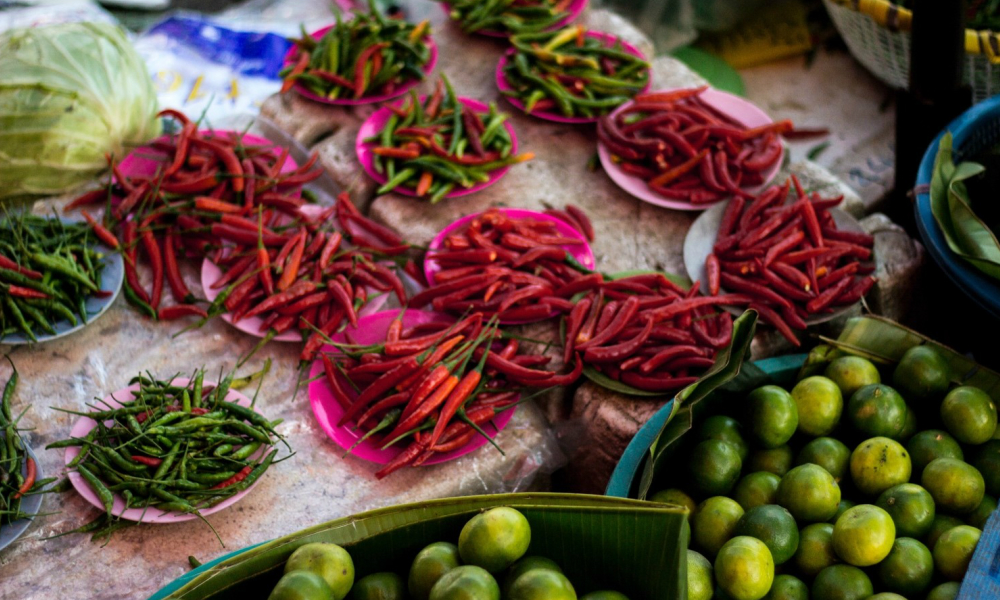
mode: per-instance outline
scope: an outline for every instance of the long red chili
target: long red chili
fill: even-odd
[[[22,485],[12,497],[13,500],[17,500],[30,491],[30,490],[34,485],[37,474],[37,466],[34,459],[29,456],[26,460],[26,475],[24,483]]]

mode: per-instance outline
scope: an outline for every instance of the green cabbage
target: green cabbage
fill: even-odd
[[[28,194],[55,194],[65,192],[90,179],[107,167],[105,153],[122,157],[129,148],[143,143],[160,133],[156,94],[145,64],[120,28],[108,24],[72,23],[8,31],[0,35],[0,198]]]

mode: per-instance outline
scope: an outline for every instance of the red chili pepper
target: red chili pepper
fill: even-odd
[[[253,465],[247,465],[230,478],[211,487],[210,489],[223,489],[240,482],[247,478],[250,474],[253,468]]]
[[[791,303],[785,298],[776,293],[760,283],[746,279],[727,273],[720,273],[721,284],[728,289],[754,296],[765,302],[772,303],[780,307],[791,307]]]
[[[234,192],[239,193],[244,191],[244,175],[241,163],[232,148],[215,141],[199,137],[191,137],[191,144],[208,149],[220,159],[226,170],[229,177],[229,182]]]
[[[285,78],[279,92],[283,94],[291,90],[295,83],[298,76],[304,73],[310,62],[310,52],[301,52],[293,68]]]
[[[258,239],[266,246],[281,246],[293,239],[285,235],[277,235],[264,232],[259,232],[249,231],[245,229],[219,223],[211,225],[211,234],[215,237],[247,245],[257,245]]]
[[[34,289],[20,286],[14,284],[10,284],[6,288],[7,293],[15,297],[31,299],[48,299],[49,295]]]
[[[305,247],[306,241],[306,234],[304,230],[299,236],[287,260],[282,269],[282,275],[276,283],[275,288],[279,291],[285,291],[291,286],[297,277]]]
[[[154,457],[150,457],[141,455],[132,455],[131,458],[133,461],[147,466],[154,467],[158,467],[162,463],[162,459]]]
[[[588,362],[592,363],[617,361],[628,357],[635,353],[649,338],[654,324],[652,318],[647,318],[646,323],[642,331],[632,338],[624,342],[610,346],[594,347],[592,346],[587,348],[584,353],[584,359]]]
[[[147,229],[141,232],[141,239],[143,246],[151,265],[153,284],[149,304],[154,310],[158,308],[162,293],[164,278],[164,272],[162,252],[151,230]]]
[[[85,211],[82,211],[83,216],[93,230],[96,236],[103,242],[110,247],[117,250],[120,245],[116,237],[93,217]]]
[[[104,187],[84,193],[63,207],[63,212],[69,212],[83,206],[87,206],[99,203],[108,199],[109,195],[109,190]]]
[[[327,354],[322,354],[321,358],[324,368],[324,372],[328,386],[335,399],[342,408],[346,411],[351,405],[351,401],[341,385],[337,376],[335,368],[331,359]]]
[[[676,390],[685,387],[698,380],[698,377],[683,377],[661,376],[651,377],[643,376],[632,371],[621,372],[621,381],[626,384],[645,391],[658,392],[666,392]]]
[[[832,287],[822,291],[818,296],[809,301],[806,305],[807,312],[812,313],[821,312],[832,304],[852,283],[851,279],[846,277],[836,282]]]
[[[760,315],[763,321],[773,326],[790,342],[797,347],[801,345],[801,343],[787,323],[782,318],[779,314],[769,307],[761,304],[750,304],[748,308],[757,311]]]
[[[384,49],[390,46],[390,42],[379,42],[368,47],[360,52],[354,66],[354,98],[358,99],[362,97],[366,90],[366,83],[364,80],[364,75],[365,67],[368,62],[375,53],[379,53]]]
[[[203,319],[208,318],[208,313],[200,307],[189,304],[178,304],[170,306],[159,308],[157,315],[159,320],[172,320],[188,316],[197,316]]]
[[[316,290],[317,286],[314,282],[307,280],[299,280],[286,290],[278,292],[270,296],[244,315],[245,318],[250,318],[285,305]]]
[[[367,407],[369,403],[377,398],[419,368],[416,358],[411,358],[382,375],[363,390],[358,397],[345,412],[339,422],[339,426],[345,425]]]
[[[30,456],[26,458],[26,476],[24,481],[20,488],[13,494],[12,499],[15,500],[19,499],[25,494],[29,492],[34,485],[37,474],[37,466],[34,459]]]
[[[719,260],[715,254],[709,254],[706,259],[705,268],[706,276],[709,289],[709,294],[714,296],[719,294],[720,286],[720,269],[721,271]]]
[[[0,268],[14,271],[32,279],[42,279],[43,275],[42,273],[20,266],[13,260],[6,257],[7,256],[0,255]]]
[[[384,467],[375,473],[376,478],[381,480],[397,470],[414,462],[420,454],[424,452],[427,448],[427,443],[414,442],[398,455]]]

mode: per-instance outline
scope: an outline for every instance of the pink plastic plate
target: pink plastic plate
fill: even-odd
[[[345,451],[353,446],[364,433],[352,430],[350,425],[341,427],[336,425],[345,412],[334,398],[326,382],[321,359],[311,365],[309,391],[309,398],[314,413],[322,429]],[[337,342],[364,344],[383,343],[390,323],[400,314],[397,310],[387,310],[370,315],[359,320],[357,327],[350,327],[330,338]],[[373,441],[370,437],[351,451],[351,455],[380,464],[387,464],[403,450],[399,444],[384,450],[380,449],[386,440]],[[405,312],[402,319],[404,329],[425,323],[440,322],[451,323],[456,319],[444,314],[410,309]],[[428,460],[425,465],[439,464],[462,456],[483,446],[487,441],[481,436],[477,436],[461,449],[440,455]],[[494,438],[509,422],[516,410],[510,409],[502,412],[490,423],[483,427],[484,432]],[[333,346],[324,346],[322,352],[338,352]],[[348,385],[348,393],[352,392]]]
[[[374,143],[365,143],[365,139],[378,135],[386,125],[393,112],[387,107],[382,107],[373,113],[362,125],[356,139],[356,155],[367,174],[380,184],[384,184],[387,180],[385,175],[375,170],[373,149],[378,145]],[[506,166],[491,172],[489,180],[467,188],[458,188],[445,195],[445,199],[471,194],[490,186],[506,174],[511,166]],[[459,97],[458,100],[474,111],[485,113],[489,108],[488,104],[468,98]],[[510,135],[512,143],[511,155],[516,155],[518,148],[518,141],[511,123],[507,120],[504,125]],[[401,186],[392,190],[400,194],[410,196],[417,196],[414,190]],[[420,96],[420,102],[424,101],[427,96]]]
[[[525,110],[525,105],[521,99],[505,95],[507,101],[520,110],[531,116],[554,122],[573,124],[595,123],[599,120],[601,116],[589,117],[567,117],[558,112],[541,110],[528,113]],[[634,46],[610,34],[596,31],[587,31],[585,35],[602,41],[606,47],[613,47],[615,43],[620,41],[622,47],[625,51],[642,59],[647,60],[645,56]],[[500,92],[507,92],[513,89],[505,77],[504,70],[509,60],[516,52],[516,48],[510,48],[501,57],[495,73],[496,83]],[[651,71],[646,69],[648,76],[646,85],[642,91],[647,91],[651,83]]]
[[[301,84],[296,84],[293,88],[298,94],[311,100],[321,103],[333,105],[352,106],[379,103],[400,96],[419,84],[422,80],[415,79],[407,81],[390,93],[362,97],[358,99],[349,98],[335,99],[329,99],[314,93]],[[426,36],[426,44],[430,50],[427,63],[423,69],[425,77],[432,72],[436,64],[438,56],[438,49],[431,36]],[[297,49],[293,46],[284,57],[283,67],[292,64],[297,53]],[[310,33],[311,37],[318,39],[335,26],[331,25]]]
[[[587,5],[588,0],[573,0],[567,7],[568,16],[548,29],[551,30],[558,29],[570,23],[577,18]],[[490,30],[481,30],[474,32],[480,35],[499,38],[506,38],[510,37],[510,33],[501,32]],[[441,7],[450,18],[450,7],[447,2],[442,2]]]
[[[124,499],[115,493],[112,514],[127,520],[148,523],[177,523],[197,519],[195,514],[166,512],[153,508],[144,509],[140,508],[125,509]],[[104,506],[96,494],[83,478],[75,471],[69,471],[68,476],[72,485],[85,500],[103,511]],[[140,385],[136,384],[110,394],[102,400],[101,406],[120,407],[133,400],[131,392],[139,389]],[[259,480],[247,489],[232,496],[211,507],[201,510],[200,515],[206,516],[222,510],[237,502],[257,485]],[[87,417],[81,417],[71,429],[70,436],[74,438],[84,438],[90,430],[97,426],[97,422]],[[245,395],[230,389],[224,399],[245,406],[250,406],[251,402]],[[67,465],[80,453],[80,447],[70,447],[65,452],[64,460]],[[186,378],[174,378],[173,383],[182,386],[187,385],[190,380]],[[262,448],[253,456],[257,458],[264,455],[268,448]]]
[[[664,198],[649,188],[645,181],[637,177],[625,173],[611,158],[611,154],[603,143],[598,142],[598,152],[602,165],[609,176],[617,185],[635,197],[655,205],[678,210],[703,211],[714,204],[694,204],[682,201]],[[755,127],[772,123],[771,118],[754,104],[743,98],[711,88],[702,93],[700,98],[717,110],[748,127]],[[764,182],[760,185],[743,187],[747,192],[755,194],[764,189],[780,169],[783,162],[784,147],[772,168],[762,173]],[[611,113],[612,118],[633,104],[629,101]]]

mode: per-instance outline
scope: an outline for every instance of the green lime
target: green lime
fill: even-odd
[[[764,598],[764,600],[808,600],[809,596],[808,591],[808,587],[799,579],[793,575],[785,574],[781,574],[776,576],[769,592]]]
[[[902,443],[904,443],[912,437],[918,430],[918,423],[916,414],[914,410],[908,406],[903,428],[894,438]]]
[[[324,578],[312,571],[300,570],[293,570],[284,574],[269,595],[268,600],[328,600],[334,597],[334,592]]]
[[[731,539],[720,549],[714,565],[716,583],[732,600],[758,600],[764,597],[771,588],[774,578],[774,564],[770,551],[764,543],[757,539],[747,536],[739,536]]]
[[[795,402],[790,394],[782,388],[774,385],[766,385],[753,390],[746,399],[748,435],[753,442],[764,448],[774,448],[784,445],[794,434],[798,425],[798,414]]]
[[[874,437],[859,444],[852,453],[850,461],[850,471],[853,484],[863,495],[876,496],[889,488],[909,480],[911,473],[911,465],[909,454],[901,444],[886,437]]]
[[[570,581],[565,575],[558,571],[547,569],[532,569],[521,574],[512,584],[506,598],[510,600],[577,600],[577,595]]]
[[[697,429],[697,440],[715,439],[731,443],[736,447],[741,459],[745,461],[749,452],[749,447],[741,432],[742,427],[739,422],[731,417],[722,415],[714,415],[705,419]]]
[[[460,565],[457,546],[447,542],[435,542],[422,549],[416,556],[411,565],[408,578],[408,591],[415,600],[428,600],[431,589],[438,579],[446,572]]]
[[[510,507],[497,507],[477,515],[468,521],[460,532],[458,548],[463,563],[478,566],[494,573],[502,571],[524,555],[530,543],[531,537],[530,525],[524,515]]]
[[[908,600],[900,595],[892,592],[882,592],[871,596],[866,600]]]
[[[734,535],[753,537],[765,543],[770,551],[775,565],[783,564],[793,556],[799,544],[799,531],[795,520],[789,511],[780,506],[771,504],[752,508],[746,511],[737,524]]]
[[[847,406],[847,415],[855,430],[859,431],[867,437],[895,437],[901,432],[904,426],[908,409],[903,397],[892,388],[881,384],[873,384],[862,387],[851,396]]]
[[[780,477],[785,475],[792,466],[793,458],[793,453],[789,446],[785,445],[772,449],[759,449],[751,452],[746,467],[745,471],[749,473],[764,471],[778,475]]]
[[[953,528],[964,524],[957,518],[949,515],[937,514],[929,530],[924,539],[925,545],[932,551],[941,535]]]
[[[824,375],[831,380],[840,388],[843,397],[850,398],[859,388],[872,384],[877,384],[881,382],[880,374],[872,362],[864,358],[856,356],[845,356],[832,360],[825,370]]]
[[[562,572],[558,564],[552,560],[541,556],[525,556],[518,560],[508,569],[501,588],[501,596],[505,598],[509,595],[509,591],[515,580],[527,571],[540,568]]]
[[[911,597],[916,597],[921,594],[930,586],[934,573],[934,561],[930,551],[923,543],[908,537],[901,537],[896,539],[889,554],[877,567],[878,577],[882,587],[887,590]]]
[[[693,550],[687,549],[687,580],[688,600],[710,600],[714,594],[713,571],[711,562],[701,554]]]
[[[998,507],[997,499],[989,495],[984,495],[982,502],[973,512],[968,515],[966,520],[968,524],[979,529],[985,529],[985,526],[991,515]]]
[[[987,491],[991,496],[1000,497],[1000,439],[995,439],[987,442],[979,447],[972,464],[983,475]],[[963,459],[961,454],[955,458]]]
[[[778,475],[764,471],[757,471],[749,474],[740,479],[733,490],[732,497],[745,511],[755,507],[774,503],[777,493],[777,489],[781,479]]]
[[[931,527],[935,514],[935,506],[933,498],[927,490],[916,484],[904,483],[890,488],[882,493],[876,501],[876,505],[885,510],[891,517],[896,527],[897,535],[904,537],[919,538],[925,535]]]
[[[309,571],[322,577],[333,591],[333,600],[340,600],[347,596],[354,583],[355,571],[351,555],[343,548],[333,543],[308,543],[297,548],[289,557],[285,565],[285,573],[301,570]]]
[[[463,565],[449,571],[442,576],[435,584],[431,590],[429,600],[500,600],[500,592],[498,584],[491,574],[483,568],[473,565]]]
[[[843,408],[843,396],[839,387],[833,380],[822,376],[812,376],[799,381],[792,390],[791,394],[796,404],[798,415],[798,430],[807,435],[815,437],[828,435],[833,431],[839,422]]]
[[[846,511],[834,524],[833,539],[834,549],[840,559],[853,566],[864,567],[876,564],[885,558],[892,548],[896,533],[894,523],[887,512],[875,505],[858,505]]]
[[[691,496],[679,489],[672,488],[657,492],[650,497],[648,501],[675,505],[685,507],[688,511],[689,515],[695,511],[697,504]]]
[[[945,397],[940,406],[940,415],[946,429],[957,439],[963,443],[975,445],[984,443],[992,438],[997,426],[997,409],[990,396],[980,389],[972,386],[960,386],[950,391]]]
[[[794,562],[799,571],[807,577],[813,577],[826,567],[839,562],[832,545],[833,525],[828,523],[814,523],[803,528],[800,533],[799,545],[794,557]]]
[[[798,522],[805,523],[826,521],[834,514],[841,499],[841,489],[833,478],[824,468],[811,464],[804,464],[791,469],[782,479],[779,485],[777,495],[777,503],[787,509]]]
[[[964,577],[982,533],[979,529],[966,525],[960,525],[945,532],[937,541],[933,550],[934,563],[938,572],[948,579],[955,581],[959,581]]]
[[[354,584],[350,594],[351,600],[406,600],[406,585],[403,580],[398,574],[390,572],[381,572],[365,576]]]
[[[718,551],[734,534],[736,525],[745,512],[735,500],[722,496],[716,496],[707,499],[701,503],[691,519],[691,538],[694,546],[701,550],[708,556],[715,556]]]
[[[688,460],[689,471],[697,491],[706,496],[720,495],[729,493],[739,476],[742,464],[738,451],[735,446],[727,442],[712,439],[700,442],[693,449]]]
[[[587,594],[580,598],[580,600],[629,600],[628,597],[621,593],[616,591],[606,590],[599,590]]]
[[[892,378],[893,384],[904,396],[912,401],[917,400],[928,400],[935,399],[943,395],[948,389],[950,377],[950,370],[947,364],[938,352],[926,345],[911,347],[903,356],[893,372]]]
[[[810,600],[867,600],[874,592],[871,581],[864,571],[854,566],[838,564],[826,567],[816,576],[812,584]]]
[[[954,600],[958,597],[958,593],[960,588],[960,583],[956,582],[946,582],[934,587],[928,594],[926,600]]]
[[[796,466],[809,463],[817,465],[823,468],[833,476],[835,480],[839,483],[848,471],[850,455],[850,449],[840,441],[830,437],[819,437],[808,442],[800,451],[796,459]]]
[[[936,429],[922,431],[912,436],[906,446],[911,456],[913,472],[918,476],[929,463],[938,458],[954,458],[960,460],[964,459],[963,451],[957,441],[945,431]],[[997,465],[1000,466],[1000,451],[998,457]],[[998,444],[998,450],[1000,450],[1000,444]]]
[[[980,505],[985,494],[985,482],[980,472],[970,465],[960,460],[948,458],[939,458],[927,465],[922,474],[921,483],[929,492],[940,510],[958,515],[964,515],[970,513]]]
[[[842,499],[838,504],[837,510],[833,516],[828,522],[832,524],[847,510],[857,505],[853,502],[847,499]]]

